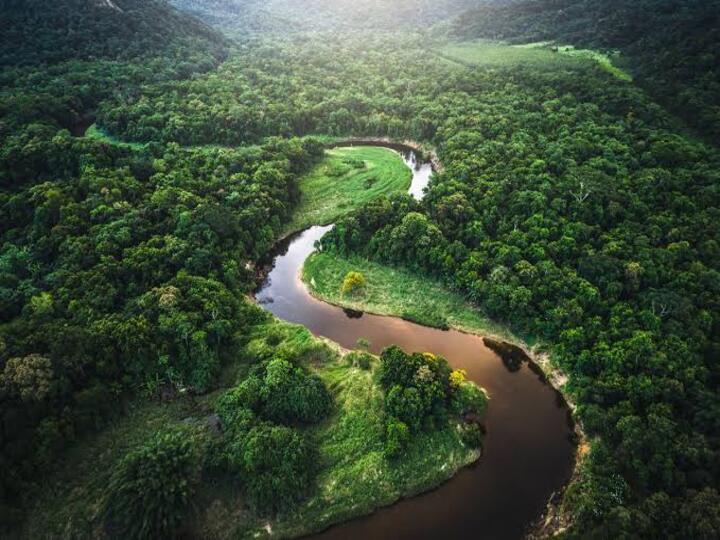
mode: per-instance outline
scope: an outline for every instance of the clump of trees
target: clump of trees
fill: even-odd
[[[190,428],[173,428],[158,433],[145,443],[122,458],[114,470],[107,489],[106,512],[107,527],[119,536],[136,539],[172,538],[185,518],[187,509],[191,505],[200,473],[199,446]]]
[[[451,415],[467,421],[461,423],[463,432],[480,433],[479,417],[487,405],[487,395],[478,387],[466,379],[462,371],[452,371],[446,360],[430,353],[418,353],[408,354],[396,346],[385,348],[380,357],[379,381],[385,391],[386,431],[386,453],[392,458],[402,454],[414,435],[423,430],[441,429],[446,426]],[[481,446],[481,437],[467,437],[463,435],[463,440],[475,447]]]
[[[323,382],[306,368],[294,365],[286,360],[275,358],[261,365],[254,366],[242,382],[219,398],[216,409],[222,423],[224,433],[217,460],[221,470],[228,472],[243,486],[252,505],[259,513],[266,514],[286,510],[308,493],[316,473],[315,443],[297,427],[316,423],[328,417],[333,401]]]

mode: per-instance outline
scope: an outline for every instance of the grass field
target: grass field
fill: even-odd
[[[559,55],[546,48],[534,48],[516,47],[493,42],[479,40],[447,44],[435,50],[435,53],[444,58],[468,66],[499,67],[510,67],[523,64],[527,64],[539,67],[545,67],[549,69],[565,67],[579,60],[567,56]]]
[[[312,225],[329,224],[342,215],[356,208],[382,194],[407,191],[411,183],[412,173],[397,153],[385,148],[375,147],[343,147],[326,151],[325,158],[300,180],[301,199],[286,232],[301,230]]]
[[[509,332],[503,327],[487,319],[471,304],[460,295],[449,290],[435,280],[404,270],[390,267],[358,257],[345,258],[332,254],[315,253],[306,260],[302,277],[313,295],[332,304],[360,311],[401,317],[428,326],[439,328],[453,328],[468,332],[510,338]],[[367,284],[364,292],[354,295],[341,295],[341,284],[348,271],[360,271],[365,277]]]
[[[120,146],[125,146],[137,150],[143,149],[146,145],[142,143],[128,142],[123,141],[106,133],[95,124],[92,124],[86,131],[84,135],[85,137]]]
[[[223,378],[226,387],[233,386],[255,359],[283,355],[297,356],[325,381],[334,398],[334,412],[328,420],[316,426],[305,428],[318,443],[320,471],[316,486],[306,499],[291,512],[271,518],[258,517],[247,508],[239,485],[231,479],[209,478],[202,482],[194,499],[195,503],[182,532],[188,537],[211,538],[260,538],[269,536],[268,527],[274,537],[293,537],[321,530],[332,524],[372,512],[376,508],[436,487],[479,457],[479,452],[464,445],[454,424],[450,422],[444,430],[418,434],[401,460],[387,460],[383,453],[384,398],[374,373],[378,363],[375,358],[369,370],[351,367],[339,351],[313,336],[305,328],[274,320],[252,328],[250,339]],[[119,459],[160,429],[179,424],[192,424],[201,439],[211,441],[215,437],[207,425],[207,417],[213,412],[216,399],[223,392],[223,387],[208,395],[182,397],[166,404],[137,401],[128,413],[106,429],[70,449],[31,496],[33,503],[24,537],[90,538],[102,537],[102,510],[111,473]]]
[[[621,80],[631,81],[632,77],[627,73],[613,64],[611,57],[598,51],[583,49],[577,49],[571,46],[563,45],[556,45],[551,42],[541,42],[519,45],[509,45],[493,42],[478,40],[445,45],[435,51],[440,57],[468,66],[481,66],[498,67],[525,64],[552,69],[566,67],[578,62],[590,61],[595,62],[602,68]]]

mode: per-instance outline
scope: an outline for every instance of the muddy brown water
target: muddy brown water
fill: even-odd
[[[367,516],[334,526],[315,537],[329,540],[404,539],[520,539],[529,526],[539,518],[551,496],[563,487],[570,478],[574,464],[573,426],[568,409],[561,395],[525,362],[510,369],[495,352],[488,348],[480,337],[455,331],[443,331],[425,327],[396,318],[349,312],[312,298],[299,278],[304,260],[314,251],[314,244],[333,226],[315,226],[285,240],[276,250],[273,268],[255,297],[262,305],[281,319],[304,325],[316,335],[325,337],[347,348],[354,348],[359,338],[369,339],[373,353],[395,343],[407,351],[429,351],[447,358],[452,367],[467,370],[468,378],[485,388],[491,397],[485,420],[487,430],[482,459],[435,490],[397,503]],[[419,197],[430,176],[430,164],[417,163],[414,152],[404,151],[404,159],[413,170],[414,177],[411,192]]]

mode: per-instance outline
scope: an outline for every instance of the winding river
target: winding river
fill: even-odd
[[[516,539],[522,537],[530,525],[540,517],[549,499],[569,481],[574,464],[573,428],[568,409],[563,399],[527,361],[512,368],[487,346],[481,337],[454,331],[443,331],[420,326],[397,318],[351,313],[313,298],[307,291],[299,276],[304,260],[314,251],[314,243],[333,226],[315,226],[289,238],[276,251],[272,270],[256,295],[256,299],[279,318],[304,325],[316,335],[326,337],[347,348],[354,348],[358,338],[368,338],[375,353],[394,343],[409,351],[429,351],[446,357],[453,367],[467,370],[468,378],[485,388],[491,399],[485,421],[487,430],[482,458],[474,465],[465,469],[438,489],[379,510],[371,515],[335,526],[320,534],[316,538],[339,540],[420,539],[424,538],[443,539]],[[383,144],[399,152],[414,174],[410,193],[420,198],[432,172],[431,164],[420,161],[411,149]]]

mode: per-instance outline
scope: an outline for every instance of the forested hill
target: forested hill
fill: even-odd
[[[3,31],[0,35],[0,65],[23,65],[43,63],[52,64],[70,59],[79,60],[111,59],[126,60],[131,58],[170,55],[178,57],[205,54],[215,59],[220,58],[225,54],[225,43],[220,34],[201,22],[175,10],[164,1],[152,0],[65,0],[61,2],[50,2],[43,0],[9,0],[1,5],[0,16]]]
[[[361,2],[354,0],[208,0],[170,0],[173,5],[196,15],[210,24],[217,25],[235,34],[255,34],[260,32],[287,33],[291,31],[324,30],[395,30],[402,28],[429,26],[443,20],[449,19],[478,4],[478,0],[365,0]]]
[[[658,101],[717,145],[720,139],[720,4],[717,0],[524,0],[516,3],[485,4],[462,15],[453,23],[453,34],[464,39],[477,38],[499,39],[519,43],[552,41],[595,48],[618,49],[627,57],[638,83]]]

